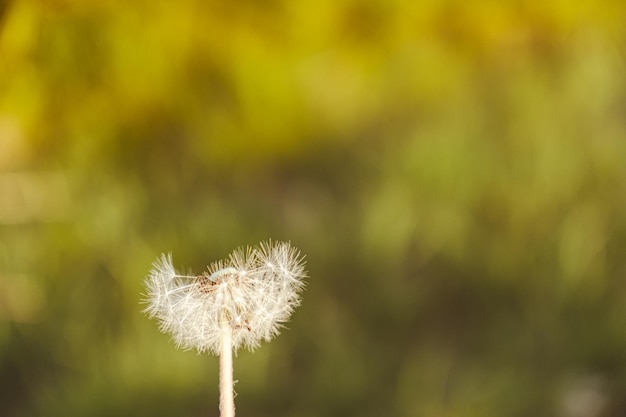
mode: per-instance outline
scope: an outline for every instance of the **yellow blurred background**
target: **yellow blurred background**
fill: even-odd
[[[502,1],[210,0],[153,1],[0,0],[0,414],[4,416],[218,416],[217,358],[178,350],[141,311],[143,279],[160,253],[172,251],[177,268],[198,271],[238,247],[268,239],[289,240],[307,256],[310,279],[301,304],[284,334],[252,353],[241,351],[235,359],[236,405],[240,416],[617,417],[626,415],[626,6],[618,1]]]

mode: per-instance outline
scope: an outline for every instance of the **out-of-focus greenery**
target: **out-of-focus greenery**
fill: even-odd
[[[626,414],[626,5],[617,1],[441,1],[212,0],[156,1],[0,0],[0,407],[2,416],[217,416],[217,358],[177,350],[141,312],[142,280],[159,253],[172,251],[176,266],[197,271],[239,246],[270,238],[290,241],[307,255],[310,278],[304,300],[285,333],[253,354],[241,351],[235,361],[238,416],[247,416],[618,417]]]

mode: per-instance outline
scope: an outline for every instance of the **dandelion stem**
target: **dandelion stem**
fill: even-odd
[[[233,387],[233,371],[232,348],[232,328],[228,322],[223,322],[221,330],[221,341],[220,364],[220,417],[234,417],[235,413]]]

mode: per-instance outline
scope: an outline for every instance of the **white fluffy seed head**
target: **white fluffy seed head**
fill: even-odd
[[[300,292],[304,289],[306,273],[304,259],[297,250],[288,243],[267,241],[262,243],[258,247],[235,250],[225,262],[219,261],[210,265],[205,273],[199,276],[178,274],[173,267],[171,255],[162,255],[154,264],[146,280],[147,294],[145,300],[147,306],[144,311],[150,317],[159,321],[161,331],[170,333],[177,346],[186,349],[195,349],[199,352],[207,351],[219,355],[221,326],[225,323],[231,326],[234,351],[243,346],[251,350],[259,346],[262,340],[268,341],[279,333],[282,323],[286,322],[300,301]]]

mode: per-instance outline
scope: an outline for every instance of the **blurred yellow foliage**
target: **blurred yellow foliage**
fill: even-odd
[[[213,360],[175,351],[140,313],[141,282],[156,254],[169,251],[179,252],[182,265],[198,270],[240,244],[270,238],[291,240],[307,254],[311,273],[310,288],[288,334],[257,357],[242,355],[238,405],[241,415],[380,415],[499,416],[505,415],[622,416],[626,407],[620,393],[626,392],[625,275],[626,223],[626,53],[626,3],[615,1],[477,1],[339,0],[150,1],[14,0],[0,3],[0,402],[5,416],[46,415],[204,415],[218,401],[209,388],[216,379]]]

